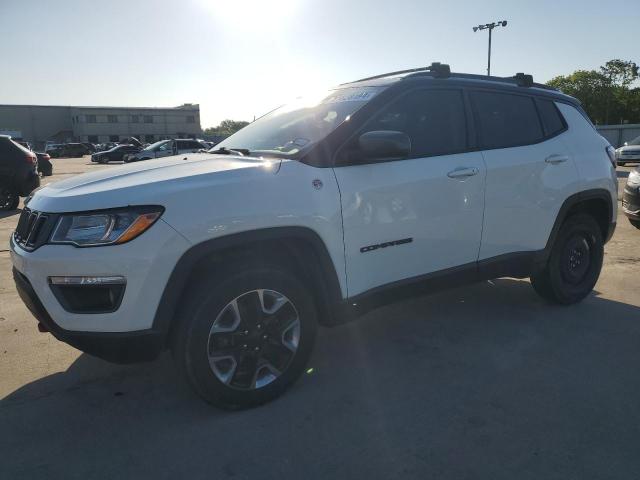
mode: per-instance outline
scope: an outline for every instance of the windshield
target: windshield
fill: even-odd
[[[161,140],[150,145],[145,148],[144,147],[144,151],[153,151],[157,150],[160,146],[169,142],[168,140]]]
[[[639,136],[628,142],[628,145],[632,145],[636,146],[640,145],[640,136]]]
[[[265,115],[215,146],[211,151],[222,149],[232,150],[237,149],[248,150],[253,154],[269,154],[281,156],[292,157],[324,138],[355,112],[381,91],[382,87],[350,87],[330,91],[311,97],[298,99],[290,104],[281,107]]]

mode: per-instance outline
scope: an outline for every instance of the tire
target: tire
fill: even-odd
[[[543,298],[552,303],[566,305],[577,303],[587,296],[593,289],[599,277],[602,266],[604,253],[604,243],[602,233],[599,226],[593,217],[587,214],[578,214],[568,218],[561,227],[553,246],[550,256],[544,268],[531,276],[531,282],[536,292]]]
[[[16,210],[19,204],[19,195],[15,192],[9,188],[0,186],[0,211],[9,211]]]
[[[631,224],[631,225],[638,229],[640,229],[640,220],[630,219],[629,220]]]
[[[202,398],[215,406],[227,409],[243,409],[263,404],[276,398],[295,382],[304,370],[314,346],[317,329],[317,314],[313,299],[300,280],[280,266],[248,266],[216,272],[216,278],[202,281],[185,304],[187,308],[179,317],[181,321],[172,338],[172,349],[178,368]],[[277,310],[270,312],[277,305]]]

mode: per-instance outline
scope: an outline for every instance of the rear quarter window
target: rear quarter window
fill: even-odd
[[[470,94],[481,142],[482,148],[502,148],[533,144],[543,139],[544,135],[533,97],[495,92],[475,91]]]
[[[558,109],[553,101],[549,100],[538,99],[538,108],[543,125],[547,136],[554,136],[561,132],[566,128],[566,124]]]

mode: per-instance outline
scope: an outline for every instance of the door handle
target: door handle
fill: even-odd
[[[549,156],[545,159],[545,162],[551,164],[557,164],[565,162],[569,160],[569,157],[565,155],[554,154]]]
[[[479,169],[475,167],[466,168],[462,167],[463,168],[457,168],[454,170],[449,172],[447,175],[450,178],[460,178],[473,176],[479,173]]]

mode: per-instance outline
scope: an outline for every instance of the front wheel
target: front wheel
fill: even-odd
[[[173,340],[173,352],[178,365],[198,394],[207,401],[219,407],[232,409],[247,408],[265,403],[281,395],[304,371],[315,341],[317,328],[316,309],[312,298],[302,282],[291,273],[279,267],[255,267],[232,271],[228,277],[218,270],[215,274],[224,280],[203,281],[188,303],[190,309],[182,316],[183,320]]]
[[[531,280],[533,286],[537,293],[550,302],[567,305],[579,302],[592,291],[598,279],[602,267],[604,252],[604,245],[602,233],[598,224],[592,216],[585,214],[578,214],[567,219],[560,229],[551,251],[550,256],[544,268],[532,275]]]
[[[19,202],[19,198],[18,194],[7,187],[0,186],[0,211],[11,211],[17,209]]]

